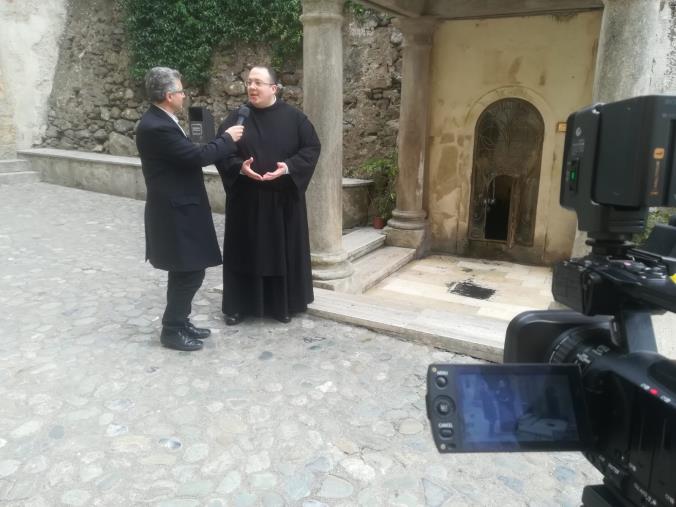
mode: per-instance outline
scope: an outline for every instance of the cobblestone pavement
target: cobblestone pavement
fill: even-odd
[[[158,339],[166,276],[143,262],[142,202],[38,183],[0,188],[0,505],[23,506],[156,505],[165,507],[218,506],[351,506],[578,505],[583,483],[598,482],[599,476],[579,454],[500,454],[441,456],[433,448],[424,408],[424,376],[429,362],[465,362],[471,360],[358,328],[308,316],[296,318],[287,326],[268,320],[248,321],[234,328],[225,327],[219,313],[219,295],[208,290],[219,283],[220,269],[211,269],[195,303],[194,320],[215,330],[202,352],[182,353],[160,347]],[[215,217],[220,231],[223,217]]]

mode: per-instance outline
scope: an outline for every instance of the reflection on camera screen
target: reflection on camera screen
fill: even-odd
[[[515,443],[557,441],[577,441],[579,438],[569,380],[566,375],[548,374],[550,375],[483,374],[464,372],[458,378],[460,404],[466,442],[478,446],[485,442],[487,447],[492,443]]]

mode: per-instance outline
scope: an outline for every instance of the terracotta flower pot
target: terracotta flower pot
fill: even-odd
[[[379,216],[375,216],[374,215],[372,224],[375,229],[380,229],[384,228],[385,224],[385,220],[381,217]]]

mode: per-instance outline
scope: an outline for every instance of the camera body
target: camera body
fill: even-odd
[[[433,436],[440,452],[526,450],[579,450],[604,474],[604,484],[584,488],[582,499],[584,506],[636,505],[676,506],[676,363],[658,354],[650,315],[676,310],[676,218],[668,225],[657,225],[641,249],[631,244],[631,236],[645,228],[649,206],[676,206],[676,96],[645,96],[587,108],[568,116],[560,195],[561,205],[576,212],[579,230],[587,232],[591,254],[556,264],[553,273],[552,292],[555,300],[572,309],[563,311],[536,311],[519,314],[508,324],[502,365],[477,366],[467,381],[466,365],[431,365],[428,370],[427,408]],[[514,393],[504,411],[509,424],[491,423],[500,396],[494,380],[498,374]],[[532,436],[534,427],[549,429]],[[477,435],[483,445],[474,446]]]

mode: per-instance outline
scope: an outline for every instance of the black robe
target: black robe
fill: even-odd
[[[238,144],[238,153],[216,162],[226,193],[226,215],[224,240],[223,289],[222,311],[227,314],[240,313],[247,315],[281,317],[306,310],[307,306],[314,298],[313,292],[305,193],[320,155],[320,143],[313,126],[303,112],[279,100],[271,106],[260,110],[250,104],[250,117],[244,121],[245,132]],[[290,173],[271,181],[256,181],[240,174],[242,162],[251,157],[255,157],[251,168],[260,175],[277,170],[276,162],[286,162]],[[233,112],[219,128],[219,133],[237,122],[237,113]]]

